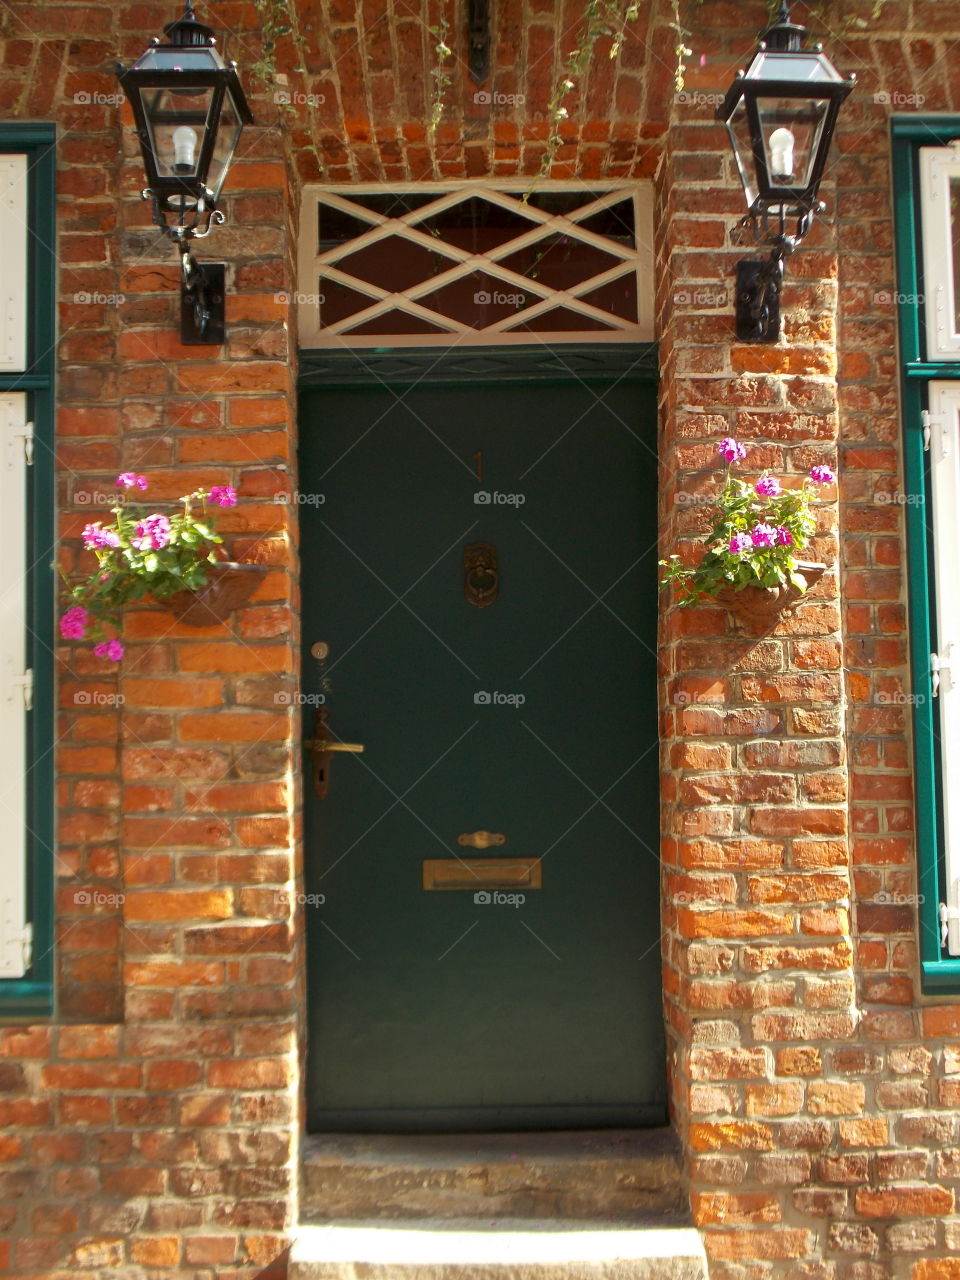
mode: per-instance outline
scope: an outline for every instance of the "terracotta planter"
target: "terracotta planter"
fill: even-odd
[[[739,616],[751,622],[772,622],[779,613],[791,607],[804,598],[805,594],[792,584],[773,587],[746,586],[740,589],[725,587],[713,598],[720,604]],[[807,590],[821,578],[827,566],[821,563],[797,561],[797,575],[805,580]]]
[[[225,561],[210,567],[207,583],[196,591],[181,591],[171,596],[164,602],[180,621],[192,626],[209,626],[224,622],[232,612],[247,603],[267,570],[267,566]]]

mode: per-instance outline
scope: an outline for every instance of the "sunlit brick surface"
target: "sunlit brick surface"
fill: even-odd
[[[547,100],[584,6],[574,0],[507,0],[496,8],[489,103],[478,102],[458,56],[437,137],[426,132],[437,4],[345,0],[299,3],[266,82],[251,95],[259,125],[246,133],[227,185],[227,223],[198,252],[227,263],[229,340],[223,350],[179,345],[177,262],[151,223],[134,138],[109,67],[137,55],[178,5],[10,0],[0,8],[0,117],[59,122],[58,494],[64,568],[77,565],[81,528],[106,510],[118,470],[149,471],[154,495],[174,498],[200,484],[235,484],[242,500],[222,519],[234,552],[272,567],[232,626],[193,630],[155,606],[131,609],[124,625],[130,651],[119,676],[75,644],[59,652],[58,1014],[49,1024],[0,1030],[0,1267],[20,1277],[280,1277],[296,1211],[302,953],[295,911],[278,891],[298,876],[298,714],[276,696],[297,686],[296,509],[273,499],[295,480],[295,224],[300,182],[398,181],[534,174],[545,150]],[[656,176],[663,552],[705,530],[716,470],[715,441],[731,433],[750,446],[749,465],[798,479],[816,462],[837,468],[840,487],[823,492],[814,554],[830,567],[808,599],[767,634],[739,628],[723,609],[665,610],[662,622],[664,976],[673,1115],[687,1154],[694,1222],[703,1230],[713,1280],[959,1280],[960,1004],[918,995],[915,878],[909,725],[902,505],[881,499],[903,489],[897,397],[888,112],[960,110],[960,3],[890,0],[864,30],[817,30],[840,69],[857,72],[823,190],[829,211],[787,266],[783,343],[767,349],[733,343],[733,268],[748,252],[729,243],[742,203],[713,104],[750,53],[765,10],[759,0],[679,5],[693,53],[678,97],[672,4],[649,0],[614,62],[601,44],[586,82],[573,97],[552,176],[577,181]],[[201,5],[250,88],[261,45],[256,5],[229,1]],[[462,56],[463,5],[450,6]]]

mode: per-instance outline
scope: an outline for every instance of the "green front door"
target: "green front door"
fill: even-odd
[[[666,1120],[660,968],[656,614],[656,415],[653,377],[625,354],[612,358],[609,349],[593,375],[536,377],[527,353],[504,354],[494,373],[454,377],[441,359],[400,360],[406,379],[367,358],[367,377],[307,383],[302,395],[299,501],[302,531],[304,732],[310,737],[319,706],[334,740],[364,745],[363,755],[339,752],[325,758],[325,797],[314,794],[309,751],[305,756],[306,827],[304,897],[308,950],[308,1127],[325,1131],[496,1130],[647,1125]]]

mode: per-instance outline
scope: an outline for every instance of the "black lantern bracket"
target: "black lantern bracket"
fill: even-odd
[[[749,233],[758,245],[772,245],[769,257],[762,259],[750,259],[738,261],[735,309],[736,336],[738,341],[753,343],[775,343],[780,338],[780,296],[787,259],[795,250],[808,231],[814,212],[822,213],[826,207],[820,201],[813,210],[799,214],[792,234],[788,233],[782,209],[773,219],[769,210],[745,215],[731,232],[731,239],[734,244],[741,244]]]
[[[225,339],[225,263],[199,264],[190,249],[191,240],[206,238],[214,227],[225,224],[225,216],[217,206],[243,127],[254,122],[234,62],[226,63],[218,53],[213,29],[197,19],[193,0],[185,0],[183,16],[164,27],[165,43],[156,37],[130,68],[117,64],[117,77],[131,105],[147,181],[141,197],[152,202],[153,223],[175,244],[181,271],[181,341],[187,345],[221,345]]]
[[[225,340],[225,289],[226,263],[198,263],[189,250],[184,250],[181,260],[181,341],[184,345],[222,345]]]
[[[842,77],[818,45],[805,49],[806,28],[791,21],[788,0],[781,0],[778,16],[761,37],[749,68],[739,71],[716,115],[727,126],[734,162],[746,196],[747,212],[731,233],[732,243],[739,244],[749,235],[757,245],[771,248],[768,259],[740,261],[737,266],[736,326],[738,341],[774,343],[780,338],[780,295],[786,261],[809,232],[814,216],[824,211],[819,191],[841,104],[854,87],[856,76]]]
[[[489,77],[490,63],[490,7],[489,0],[468,0],[468,68],[471,80],[477,85],[481,84]]]
[[[735,316],[737,341],[767,344],[778,340],[780,328],[780,294],[784,271],[785,259],[784,254],[775,250],[769,258],[760,260],[741,260],[737,265]]]

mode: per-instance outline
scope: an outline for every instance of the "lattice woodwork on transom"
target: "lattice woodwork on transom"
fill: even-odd
[[[300,344],[303,348],[530,344],[541,336],[551,342],[647,342],[653,339],[652,185],[648,183],[605,183],[575,188],[557,182],[542,182],[531,193],[528,179],[497,182],[402,184],[389,189],[373,185],[305,187],[301,217],[298,309]]]

